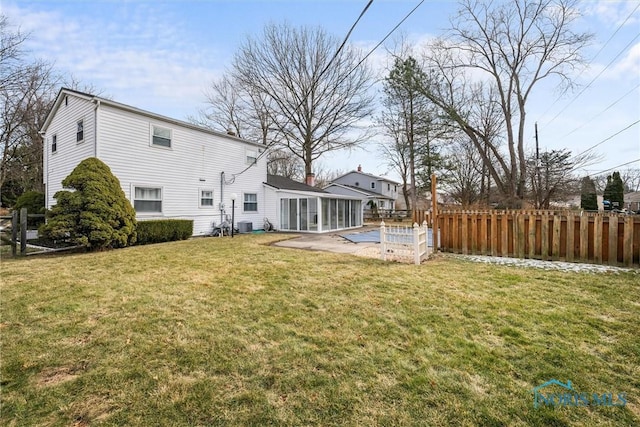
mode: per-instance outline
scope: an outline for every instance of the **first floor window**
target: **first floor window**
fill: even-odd
[[[82,142],[84,138],[84,133],[83,120],[79,120],[77,123],[76,141],[78,142]]]
[[[142,213],[162,213],[162,188],[154,187],[135,187],[134,194],[134,207],[137,212]]]
[[[165,128],[158,126],[152,125],[152,145],[170,148],[171,146],[171,129]]]
[[[255,193],[245,193],[244,196],[244,209],[242,209],[246,212],[257,212],[258,210],[258,205],[257,194]]]
[[[53,135],[52,138],[51,148],[51,152],[53,153],[57,152],[57,135]]]
[[[200,207],[213,207],[214,205],[213,190],[207,189],[202,189],[204,190],[200,190]]]

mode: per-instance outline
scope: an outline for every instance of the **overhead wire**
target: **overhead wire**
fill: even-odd
[[[551,123],[558,117],[571,105],[609,68],[627,49],[629,47],[640,37],[640,33],[638,33],[606,66],[575,96],[574,96],[568,104],[557,113],[552,119],[545,123],[545,126]]]
[[[595,176],[599,175],[603,173],[608,172],[615,169],[637,162],[640,162],[640,158],[624,163],[620,164],[615,166],[598,172],[593,174]]]
[[[572,134],[578,130],[589,124],[593,122],[593,120],[611,108],[638,88],[640,87],[640,82],[637,85],[616,100],[610,104],[605,108],[590,118],[581,125],[577,127],[561,137],[564,138]]]
[[[598,56],[604,49],[619,31],[627,22],[640,7],[639,3],[620,24],[612,34],[607,40],[601,47],[595,55],[593,55],[586,65],[590,65]],[[556,99],[542,115],[542,116],[546,115],[561,98],[561,96]],[[562,112],[569,106],[567,105],[561,112],[548,122],[544,124],[546,125],[550,123]],[[581,95],[584,90],[574,97],[576,98]],[[576,100],[574,99],[570,103]],[[592,81],[589,85],[594,82]],[[625,47],[623,51],[627,48]],[[582,73],[578,74],[581,75]]]

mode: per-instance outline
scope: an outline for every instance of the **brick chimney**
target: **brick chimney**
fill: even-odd
[[[305,180],[306,185],[313,186],[315,186],[315,174],[313,173],[308,173],[306,177],[306,182]]]
[[[357,168],[358,173],[359,172],[362,172],[362,168],[360,164],[359,164]]]

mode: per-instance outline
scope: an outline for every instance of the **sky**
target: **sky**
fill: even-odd
[[[212,81],[223,75],[237,49],[247,37],[257,37],[265,24],[286,22],[298,26],[320,26],[340,39],[344,38],[368,0],[234,0],[156,0],[30,1],[0,0],[0,12],[9,18],[10,23],[30,35],[25,45],[29,56],[54,63],[56,70],[100,91],[102,96],[159,114],[183,120],[205,107],[204,92]],[[550,80],[534,89],[527,110],[526,143],[529,150],[535,147],[534,124],[538,123],[540,150],[567,149],[579,153],[593,146],[600,159],[579,172],[583,174],[611,173],[613,169],[640,168],[640,6],[637,1],[594,0],[578,3],[583,16],[578,23],[578,29],[594,33],[593,43],[583,52],[589,68],[575,74],[576,90],[562,95]],[[418,4],[421,0],[374,0],[350,37],[350,42],[367,53]],[[457,9],[457,2],[425,0],[388,40],[389,47],[401,35],[417,43],[443,34]],[[384,140],[378,131],[362,148],[328,154],[320,159],[322,169],[348,171],[362,165],[363,171],[399,179],[380,154],[378,144]],[[370,64],[381,77],[389,65],[383,45],[370,55]]]

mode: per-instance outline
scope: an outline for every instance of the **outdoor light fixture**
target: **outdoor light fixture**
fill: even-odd
[[[234,235],[234,225],[235,205],[235,201],[237,197],[238,196],[234,193],[231,193],[230,198],[231,196],[232,204],[232,212],[231,231],[231,236],[233,239]]]

